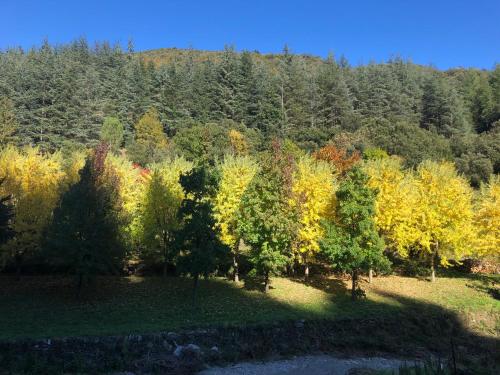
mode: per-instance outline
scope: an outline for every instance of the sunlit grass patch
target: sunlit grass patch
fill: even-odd
[[[77,300],[73,280],[56,277],[24,277],[19,282],[10,277],[0,277],[0,338],[43,337],[121,334],[167,330],[198,326],[268,322],[292,319],[327,319],[372,318],[410,314],[415,308],[431,310],[439,309],[459,313],[476,329],[494,335],[498,333],[498,324],[500,313],[500,302],[491,296],[487,289],[474,287],[479,281],[466,278],[440,278],[434,284],[424,280],[394,276],[375,278],[373,284],[362,282],[362,286],[366,291],[366,299],[354,302],[349,299],[348,282],[337,278],[314,278],[307,282],[300,279],[273,278],[271,292],[265,294],[254,288],[247,288],[243,282],[237,284],[223,279],[201,280],[195,306],[192,302],[192,280],[184,278],[136,277],[101,277]]]

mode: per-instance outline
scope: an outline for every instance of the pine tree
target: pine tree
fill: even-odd
[[[343,76],[342,70],[339,68],[332,55],[330,55],[321,67],[319,74],[318,81],[320,93],[320,101],[318,110],[319,124],[325,133],[325,138],[329,139],[333,134],[341,129],[349,129],[354,116],[353,109],[352,100],[350,96],[349,90]]]
[[[193,278],[193,305],[195,302],[199,276],[208,276],[215,271],[229,251],[228,247],[221,242],[215,228],[215,222],[211,200],[216,190],[216,180],[214,175],[207,166],[200,166],[181,176],[180,181],[186,197],[182,202],[180,210],[180,216],[183,221],[183,227],[175,233],[179,254],[177,262],[179,269]]]
[[[321,243],[322,250],[335,266],[352,274],[352,287],[351,291],[352,299],[356,299],[359,294],[358,287],[358,274],[360,270],[369,271],[373,268],[382,268],[387,266],[387,261],[383,254],[384,242],[377,232],[374,219],[376,193],[368,185],[368,177],[359,167],[355,167],[347,174],[347,178],[342,181],[336,193],[337,200],[335,221],[325,220],[325,235]]]
[[[284,269],[290,262],[292,258],[291,247],[297,231],[297,214],[289,202],[292,195],[293,169],[293,157],[283,152],[280,142],[274,141],[272,153],[266,156],[262,163],[262,167],[248,188],[242,199],[242,205],[238,220],[238,228],[243,239],[251,248],[251,259],[258,274],[264,277],[264,291],[268,293],[270,285],[270,276]]]
[[[17,140],[15,136],[19,126],[14,112],[14,107],[12,101],[6,97],[0,97],[0,145],[5,145],[9,143],[15,143]]]
[[[79,294],[84,283],[88,282],[93,276],[105,273],[116,273],[120,268],[125,255],[120,234],[120,206],[118,187],[118,178],[112,169],[106,168],[105,162],[108,149],[105,144],[101,144],[87,160],[84,167],[80,173],[80,180],[67,191],[62,197],[59,205],[55,210],[53,220],[47,235],[47,248],[50,255],[50,261],[54,264],[67,266],[77,278],[78,290]]]
[[[426,129],[442,134],[448,137],[455,134],[465,134],[470,131],[469,126],[464,115],[464,105],[454,89],[443,79],[435,77],[428,79],[424,87],[424,93],[422,99],[422,111],[421,126]]]

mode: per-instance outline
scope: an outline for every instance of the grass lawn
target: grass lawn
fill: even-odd
[[[80,300],[76,299],[73,280],[59,277],[23,277],[20,282],[9,276],[0,276],[0,339],[30,338],[141,333],[211,325],[267,322],[288,319],[308,319],[381,318],[398,314],[415,316],[415,311],[453,312],[472,329],[484,335],[499,337],[500,301],[491,296],[492,279],[459,277],[440,278],[433,284],[425,280],[395,276],[374,278],[374,284],[362,283],[367,295],[367,299],[351,302],[346,282],[336,278],[313,279],[307,284],[300,280],[273,278],[271,291],[267,295],[242,283],[237,284],[221,279],[201,280],[195,308],[191,303],[191,280],[182,278],[132,277],[105,277],[97,279],[94,286],[88,288]]]

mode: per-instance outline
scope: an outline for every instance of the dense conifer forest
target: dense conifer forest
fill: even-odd
[[[196,134],[203,132],[211,157],[220,157],[229,146],[217,135],[232,129],[243,132],[255,150],[265,149],[273,137],[290,140],[303,149],[313,151],[333,140],[349,149],[362,151],[377,147],[403,157],[405,166],[414,167],[426,159],[454,161],[459,172],[464,174],[475,187],[500,171],[500,64],[492,66],[491,70],[463,69],[439,70],[430,66],[421,66],[396,56],[384,62],[353,66],[344,57],[331,55],[326,58],[295,54],[286,47],[280,54],[266,55],[255,52],[238,52],[231,46],[217,53],[193,50],[165,49],[137,53],[130,42],[127,50],[106,42],[90,45],[84,38],[65,45],[52,45],[45,41],[38,47],[27,50],[16,48],[0,51],[0,127],[2,140],[19,145],[38,145],[42,150],[71,149],[97,145],[105,117],[115,117],[124,125],[124,144],[135,161],[145,165],[152,158],[134,147],[134,125],[148,109],[156,111],[165,132],[172,141],[168,153],[184,155],[188,159],[195,159],[201,147],[194,145]]]

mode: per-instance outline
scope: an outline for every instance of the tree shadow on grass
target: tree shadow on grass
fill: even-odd
[[[201,280],[196,310],[192,308],[190,296],[191,279],[178,278],[126,278],[101,280],[102,290],[93,303],[82,305],[68,299],[57,299],[52,279],[49,290],[40,294],[41,287],[25,288],[19,293],[6,296],[5,302],[15,304],[12,309],[0,306],[0,331],[10,329],[13,336],[21,337],[30,333],[39,337],[120,335],[110,338],[87,341],[78,338],[73,340],[53,340],[50,346],[39,346],[44,350],[36,349],[40,342],[27,339],[0,343],[0,368],[19,370],[20,358],[36,357],[39,363],[46,363],[56,368],[62,365],[66,372],[78,372],[77,363],[84,363],[82,373],[103,370],[132,370],[137,363],[146,363],[154,367],[171,354],[176,345],[196,343],[208,354],[213,346],[219,347],[222,361],[237,361],[265,358],[277,355],[296,355],[318,352],[339,352],[344,354],[375,355],[393,355],[419,359],[431,354],[447,358],[454,356],[465,367],[480,366],[488,371],[495,369],[499,359],[499,338],[476,332],[464,317],[441,306],[386,291],[374,290],[382,299],[376,301],[369,299],[350,301],[344,283],[337,279],[324,279],[313,277],[305,284],[333,295],[316,310],[305,304],[296,304],[276,299],[274,293],[267,294],[245,289],[241,285],[220,280]],[[176,330],[175,340],[170,337],[166,330]],[[127,339],[131,334],[139,335],[137,341]],[[293,283],[285,285],[293,288]]]
[[[264,292],[264,278],[259,276],[252,276],[246,275],[243,279],[243,286],[245,290],[251,291],[255,291]],[[269,284],[269,289],[272,290],[276,288],[272,285],[272,280],[270,286]]]
[[[347,287],[345,282],[343,280],[336,277],[335,278],[319,275],[314,275],[305,279],[304,277],[300,277],[290,278],[295,282],[300,283],[313,288],[321,290],[332,295],[332,299],[342,298],[350,296],[350,292]]]

